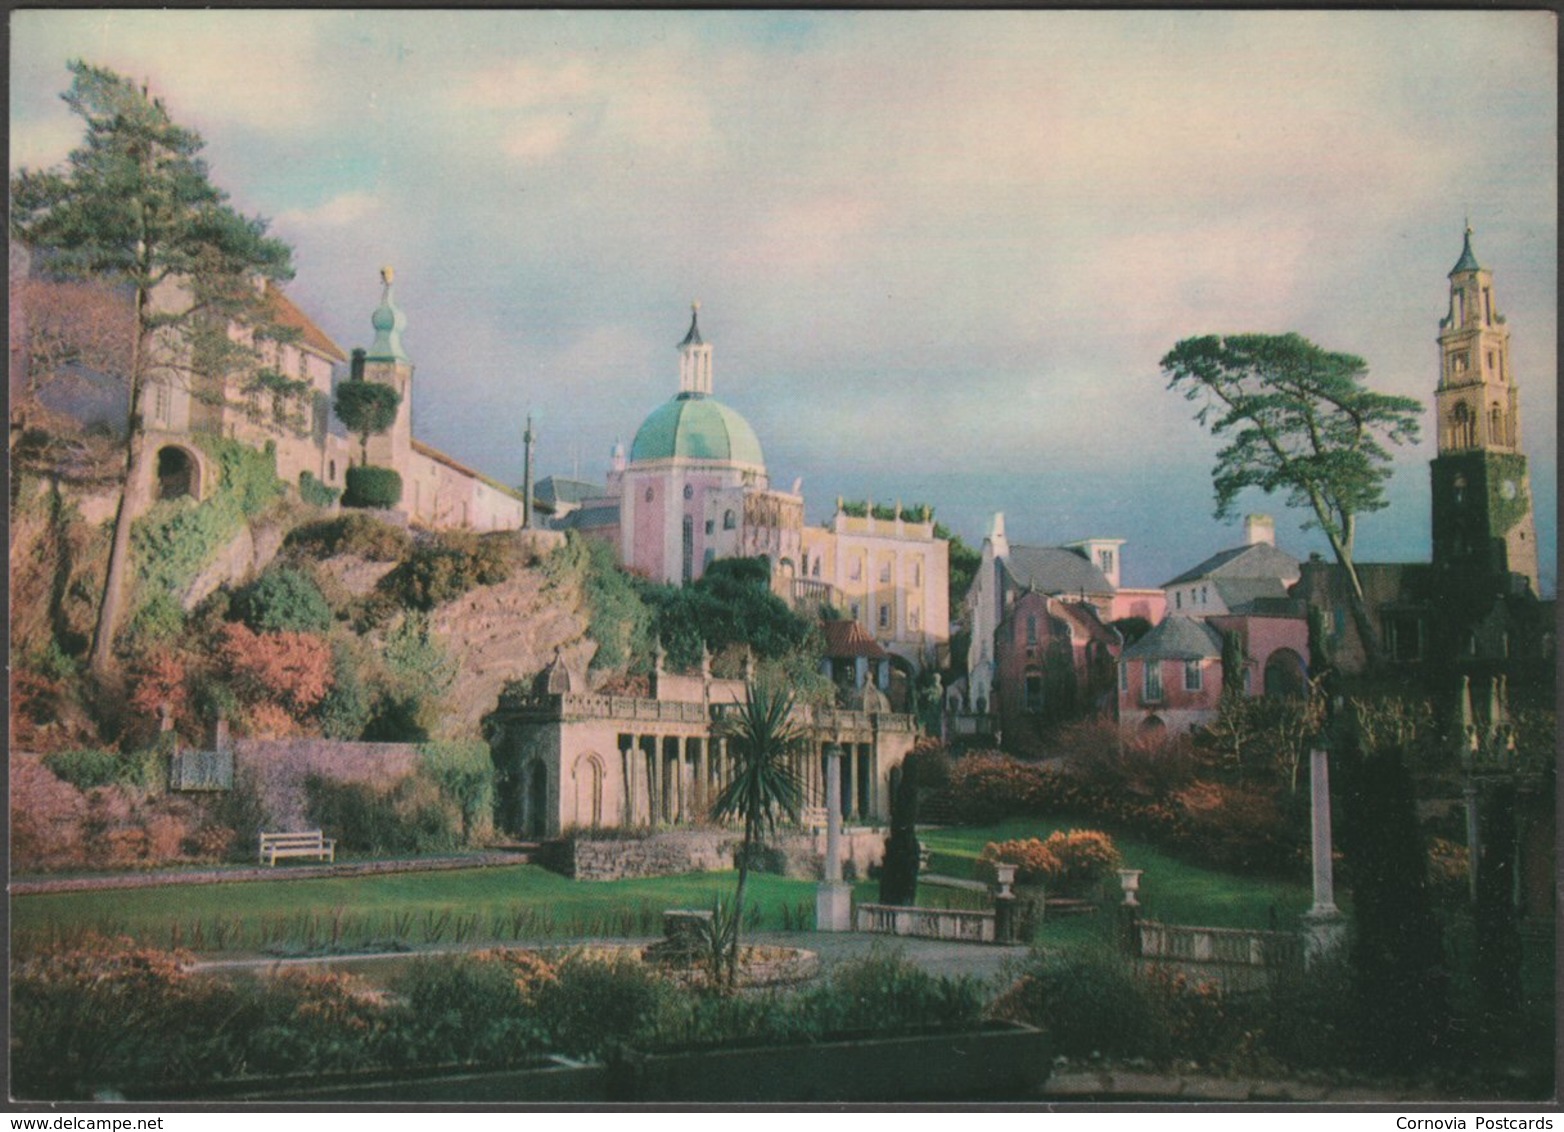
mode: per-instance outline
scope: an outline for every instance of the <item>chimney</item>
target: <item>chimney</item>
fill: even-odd
[[[1274,519],[1270,515],[1260,514],[1249,514],[1244,519],[1245,545],[1256,545],[1263,544],[1272,546],[1276,544]]]
[[[1003,512],[996,512],[994,515],[989,540],[992,544],[994,559],[1008,558],[1009,549]]]

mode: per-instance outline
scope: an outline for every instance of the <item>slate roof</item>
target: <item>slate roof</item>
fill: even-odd
[[[265,295],[271,316],[282,326],[297,331],[303,344],[337,362],[346,362],[348,358],[344,351],[280,290],[268,282],[265,289]]]
[[[1295,557],[1267,543],[1256,543],[1232,548],[1217,553],[1186,572],[1163,584],[1163,588],[1209,579],[1278,579],[1298,576],[1301,564]]]
[[[591,530],[617,526],[620,518],[620,508],[617,502],[577,508],[556,523],[556,529],[567,530]]]
[[[1033,547],[1012,545],[1003,565],[1010,578],[1019,586],[1050,595],[1091,594],[1113,593],[1114,588],[1102,571],[1076,551],[1058,547]]]
[[[1228,611],[1233,614],[1258,612],[1257,604],[1288,600],[1287,588],[1279,578],[1216,578],[1212,584]]]
[[[538,503],[551,507],[559,503],[580,504],[589,499],[599,499],[605,497],[605,489],[603,485],[565,477],[551,475],[540,480],[535,484],[534,495]]]
[[[1472,230],[1468,227],[1465,232],[1463,250],[1460,258],[1451,271],[1450,275],[1465,272],[1482,270],[1471,248]]]
[[[1203,622],[1181,616],[1169,616],[1123,653],[1121,660],[1181,660],[1219,658],[1222,654],[1222,642],[1219,634]]]

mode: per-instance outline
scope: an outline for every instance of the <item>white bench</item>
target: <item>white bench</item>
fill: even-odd
[[[324,838],[321,830],[302,832],[261,832],[259,842],[259,858],[262,863],[274,866],[279,857],[310,857],[334,863],[335,840]]]

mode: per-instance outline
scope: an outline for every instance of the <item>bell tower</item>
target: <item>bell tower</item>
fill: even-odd
[[[1538,558],[1527,461],[1521,449],[1517,390],[1511,368],[1508,328],[1494,298],[1491,272],[1479,265],[1471,246],[1472,228],[1467,227],[1461,256],[1450,273],[1450,307],[1439,325],[1440,375],[1436,391],[1437,455],[1431,465],[1433,562],[1437,568],[1500,578],[1515,574],[1524,577],[1534,593],[1538,592]]]

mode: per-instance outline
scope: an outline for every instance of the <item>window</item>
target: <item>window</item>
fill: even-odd
[[[1025,709],[1030,713],[1039,713],[1043,710],[1044,696],[1044,683],[1042,673],[1032,672],[1025,676]]]
[[[337,477],[336,465],[334,460],[330,460],[328,463],[328,480],[333,483],[336,481]]]
[[[155,395],[154,400],[154,416],[159,422],[167,423],[169,412],[169,391],[166,385],[159,383],[154,386]]]
[[[685,515],[682,521],[682,579],[685,584],[689,584],[693,579],[693,520],[691,516]]]
[[[686,484],[683,489],[683,498],[688,501],[693,499],[694,495],[694,489],[692,485]]]
[[[1110,549],[1100,549],[1098,553],[1099,562],[1099,566],[1102,572],[1106,575],[1112,575],[1114,568],[1114,552]]]
[[[649,503],[653,502],[654,496],[654,487],[648,486],[645,492],[644,498],[645,502]]]
[[[736,517],[734,511],[730,509],[724,512],[723,523],[723,530],[733,530],[736,526]]]
[[[850,605],[850,615],[853,620],[857,620],[860,616],[860,604],[855,602]]]
[[[1208,603],[1207,586],[1203,585],[1200,588],[1200,603],[1203,607]]]
[[[850,567],[850,578],[854,580],[859,580],[862,576],[862,560],[858,558],[854,558]]]
[[[909,630],[916,631],[920,628],[920,616],[918,608],[909,609],[907,617]]]
[[[1182,608],[1182,592],[1175,592],[1175,608],[1181,610]]]
[[[1184,687],[1186,691],[1197,692],[1201,690],[1203,685],[1203,675],[1200,660],[1185,660],[1184,665]]]
[[[1161,665],[1159,661],[1149,660],[1145,663],[1144,686],[1144,700],[1150,703],[1161,702],[1163,695]]]
[[[704,533],[711,536],[714,532],[715,523],[714,520],[709,519],[704,522]]]
[[[888,629],[890,626],[890,619],[891,609],[889,605],[880,605],[878,613],[878,618],[880,629]]]
[[[1026,623],[1026,644],[1030,646],[1035,646],[1038,642],[1038,624],[1036,615],[1028,615]]]
[[[892,567],[890,562],[882,563],[880,571],[880,583],[890,583],[892,578]]]
[[[922,585],[921,559],[913,562],[913,571],[912,584],[916,587]]]

